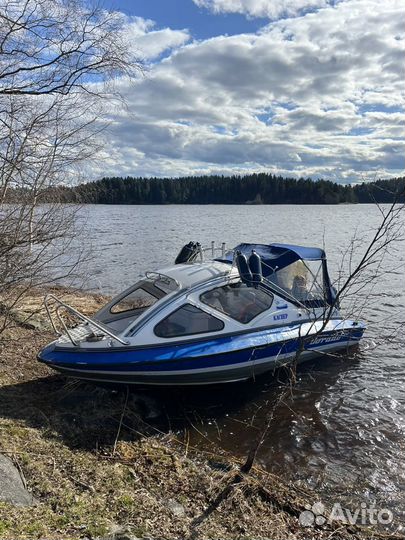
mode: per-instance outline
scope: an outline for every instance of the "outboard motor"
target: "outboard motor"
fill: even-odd
[[[200,252],[201,248],[200,243],[191,241],[182,248],[177,256],[175,260],[175,264],[181,264],[194,261]]]
[[[252,275],[246,256],[239,251],[237,251],[236,254],[236,265],[238,269],[242,282],[251,287],[253,279]]]
[[[252,284],[256,289],[263,279],[262,268],[261,258],[253,249],[248,261],[249,268],[252,275]]]

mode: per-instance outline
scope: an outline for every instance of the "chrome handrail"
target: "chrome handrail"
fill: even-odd
[[[221,243],[221,246],[215,246],[215,241],[212,241],[210,247],[204,248],[201,247],[201,251],[204,253],[207,252],[211,252],[212,258],[215,258],[215,251],[221,251],[222,258],[223,256],[224,258],[226,251],[226,243],[224,242]]]
[[[155,271],[148,271],[146,272],[145,273],[145,277],[148,279],[152,280],[157,279],[155,280],[160,280],[163,282],[174,282],[177,288],[181,288],[180,282],[176,279],[172,277],[162,273]]]
[[[62,301],[53,294],[49,293],[44,297],[44,305],[52,326],[56,334],[60,336],[64,335],[56,328],[49,305],[49,301],[52,300],[58,304],[55,311],[57,317],[73,345],[77,346],[78,344],[73,338],[59,312],[62,307],[83,321],[100,330],[104,334],[124,345],[128,345],[128,341],[122,339],[109,330],[103,325],[86,316],[71,306]]]

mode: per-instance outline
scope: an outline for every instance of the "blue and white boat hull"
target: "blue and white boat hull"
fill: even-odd
[[[194,385],[223,383],[250,379],[286,364],[295,362],[300,363],[326,353],[342,351],[358,343],[366,327],[361,323],[339,319],[330,321],[325,325],[321,322],[311,322],[275,328],[261,329],[230,335],[173,342],[165,345],[133,346],[119,346],[107,348],[63,347],[55,341],[40,352],[38,359],[56,370],[69,376],[92,381],[126,384],[163,385]]]

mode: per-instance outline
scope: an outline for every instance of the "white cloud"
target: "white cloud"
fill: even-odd
[[[168,49],[176,48],[184,44],[191,38],[187,31],[179,31],[166,28],[162,30],[152,31],[137,38],[134,43],[144,57],[150,59],[158,57],[161,54]]]
[[[379,174],[385,176],[404,174],[404,80],[403,59],[405,31],[401,24],[405,9],[399,0],[349,0],[304,16],[272,22],[258,33],[218,37],[185,45],[179,36],[175,50],[163,60],[155,62],[146,76],[134,85],[122,83],[121,91],[127,98],[127,109],[112,115],[114,122],[110,132],[111,153],[100,174],[119,174],[173,176],[188,174],[230,173],[234,174],[266,170],[272,172],[338,179]],[[163,45],[150,44],[150,57],[155,57],[165,44],[176,41],[170,33],[162,37]],[[147,22],[139,36],[153,41],[154,27]]]
[[[125,17],[127,38],[129,46],[133,48],[136,56],[148,61],[156,58],[169,49],[173,49],[179,47],[189,41],[190,37],[188,30],[175,30],[168,28],[154,30],[155,25],[154,21],[137,17]]]
[[[306,10],[318,9],[333,3],[332,1],[324,0],[193,0],[197,6],[208,9],[214,13],[240,13],[252,17],[266,17],[274,19],[284,16],[294,16]]]

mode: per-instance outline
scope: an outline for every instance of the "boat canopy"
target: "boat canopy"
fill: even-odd
[[[275,271],[284,268],[298,260],[319,261],[326,260],[325,252],[319,248],[306,247],[286,244],[262,244],[242,243],[237,246],[226,254],[224,259],[219,260],[232,263],[234,253],[239,251],[248,258],[254,250],[260,256],[263,264],[263,274],[265,278],[270,275]]]
[[[232,251],[228,251],[223,259],[217,259],[225,262],[232,263],[234,258],[234,254],[239,251],[248,258],[254,250],[260,257],[262,264],[262,276],[274,282],[276,275],[284,273],[280,271],[288,267],[297,268],[298,261],[302,261],[301,264],[308,263],[304,266],[310,266],[314,263],[318,262],[322,271],[312,278],[322,284],[326,301],[330,303],[334,300],[335,293],[332,287],[328,273],[325,252],[321,248],[299,246],[295,245],[274,243],[269,245],[263,244],[242,243],[235,247]],[[292,287],[291,282],[287,288]]]

